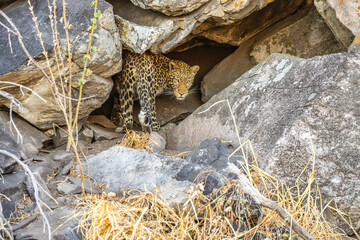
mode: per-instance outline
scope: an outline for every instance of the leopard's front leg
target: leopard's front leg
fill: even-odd
[[[132,115],[133,111],[134,93],[133,84],[129,83],[124,83],[126,84],[118,84],[117,86],[119,94],[119,99],[121,112],[119,113],[119,117],[123,122],[124,126],[120,128],[123,132],[125,126],[126,129],[132,129],[133,125],[133,117]]]
[[[151,99],[150,83],[144,78],[145,79],[140,79],[139,84],[138,82],[137,90],[139,97],[140,101],[141,109],[138,115],[139,120],[141,125],[144,132],[151,132],[152,128],[153,120],[152,114]]]
[[[157,123],[156,116],[156,107],[155,98],[156,94],[154,92],[151,97],[151,111],[152,119],[152,123],[151,127],[153,131],[157,131],[156,132],[160,130],[160,125],[158,121]]]

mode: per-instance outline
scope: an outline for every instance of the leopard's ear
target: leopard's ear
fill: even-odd
[[[193,74],[195,75],[198,71],[200,68],[198,65],[195,65],[190,68]]]
[[[175,71],[176,69],[176,64],[174,62],[170,61],[169,64],[169,70],[171,71]]]

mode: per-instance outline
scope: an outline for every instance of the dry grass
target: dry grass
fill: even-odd
[[[149,143],[148,143],[150,135],[149,133],[139,132],[137,132],[133,130],[129,130],[127,129],[125,134],[122,140],[119,144],[119,145],[123,146],[140,150],[143,149],[151,153],[152,152],[150,148],[149,147]]]
[[[291,222],[278,216],[276,212],[266,209],[262,209],[249,198],[240,192],[236,181],[228,181],[225,185],[210,196],[205,196],[202,192],[203,186],[201,182],[196,188],[190,191],[187,201],[182,205],[175,208],[162,199],[160,194],[135,191],[124,192],[121,197],[116,197],[113,193],[109,195],[104,194],[100,196],[92,195],[83,198],[78,208],[83,216],[80,227],[87,239],[240,239],[296,239],[294,234],[290,229]],[[303,191],[299,184],[291,188],[283,184],[279,184],[277,180],[260,170],[256,165],[249,166],[252,182],[262,193],[265,197],[275,200],[290,213],[294,219],[317,239],[344,239],[346,235],[338,231],[324,219],[322,205],[317,204],[316,196],[320,196],[319,190],[314,182],[314,172],[308,177],[308,185]]]

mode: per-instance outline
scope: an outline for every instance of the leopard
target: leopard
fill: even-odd
[[[133,128],[133,108],[135,99],[140,101],[140,111],[138,116],[141,126],[143,132],[160,131],[160,126],[156,116],[156,107],[155,103],[156,97],[164,92],[170,92],[174,94],[177,100],[183,101],[188,95],[190,89],[194,82],[195,77],[200,68],[198,65],[191,66],[182,61],[171,59],[161,54],[146,52],[142,54],[131,52],[127,52],[123,58],[122,69],[120,73],[115,76],[116,89],[119,96],[119,105],[120,109],[118,118],[123,121],[123,125],[118,127],[117,131],[122,131]]]

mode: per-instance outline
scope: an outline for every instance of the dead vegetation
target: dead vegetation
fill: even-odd
[[[203,194],[203,183],[198,183],[195,189],[190,191],[186,202],[179,206],[174,207],[161,198],[161,192],[156,193],[135,191],[123,192],[121,197],[116,197],[114,193],[99,195],[89,195],[83,198],[78,208],[78,214],[83,215],[79,227],[87,239],[325,239],[344,239],[346,234],[338,230],[325,219],[323,213],[328,206],[323,207],[321,203],[321,196],[315,181],[313,171],[308,178],[308,186],[304,189],[298,184],[291,187],[281,183],[258,168],[255,161],[249,168],[249,173],[246,178],[252,186],[261,192],[263,198],[270,199],[283,208],[289,216],[284,218],[277,209],[271,209],[255,202],[253,197],[243,190],[242,180],[230,180],[220,189],[208,196]],[[294,224],[301,226],[311,237],[301,237],[299,233],[294,231]]]
[[[152,152],[150,148],[149,147],[149,143],[148,143],[150,135],[151,134],[143,132],[139,132],[132,130],[130,130],[126,129],[126,133],[123,138],[119,145],[123,146],[140,150],[143,149],[151,153]]]

